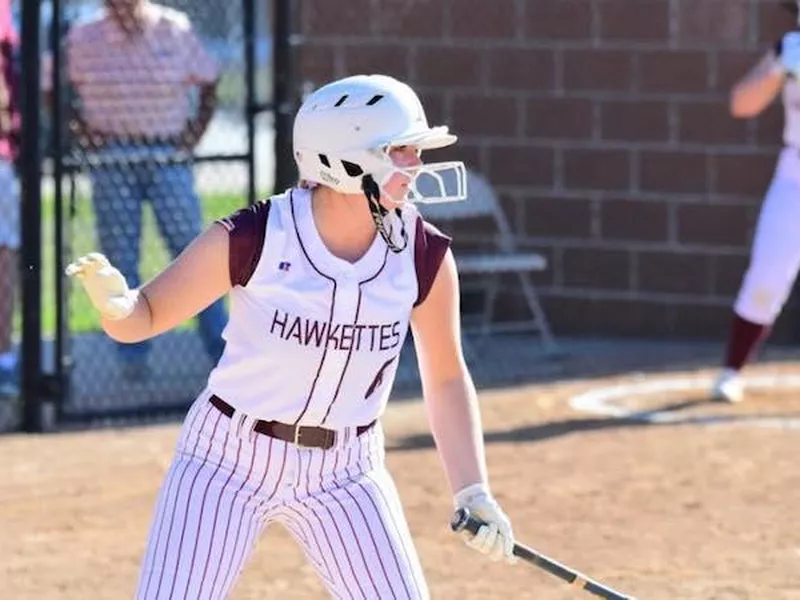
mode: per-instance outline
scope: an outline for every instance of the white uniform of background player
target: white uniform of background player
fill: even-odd
[[[428,178],[439,192],[427,200],[463,200],[465,173],[463,163],[421,164],[419,150],[448,146],[457,140],[445,127],[430,128],[416,93],[392,77],[354,76],[323,86],[307,98],[296,117],[293,143],[302,185],[219,221],[200,236],[174,263],[140,290],[130,291],[117,270],[101,255],[84,256],[67,269],[81,281],[103,316],[103,329],[116,340],[129,342],[156,335],[184,321],[224,293],[230,292],[231,308],[225,352],[185,419],[174,457],[160,492],[136,596],[141,600],[174,598],[215,599],[227,597],[260,532],[269,524],[279,522],[292,533],[333,598],[427,598],[428,592],[395,486],[384,465],[383,435],[378,420],[386,405],[407,331],[413,328],[431,426],[458,506],[465,506],[487,523],[475,537],[467,533],[467,543],[496,560],[514,561],[511,525],[489,491],[474,387],[464,362],[459,341],[458,280],[448,239],[425,222],[407,199],[420,200],[419,178]]]
[[[734,306],[734,312],[723,369],[714,386],[713,395],[716,399],[734,402],[742,400],[744,392],[740,372],[760,342],[765,339],[791,291],[800,267],[800,79],[800,31],[788,32],[734,88],[731,94],[731,112],[734,117],[749,118],[759,115],[781,92],[784,111],[784,147],[779,156],[773,179],[764,199],[754,236],[749,264]]]

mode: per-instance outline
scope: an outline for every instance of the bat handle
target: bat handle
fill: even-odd
[[[579,585],[586,591],[593,595],[609,600],[635,600],[635,598],[610,589],[580,573],[569,568],[519,543],[515,543],[514,552],[516,556],[541,568],[553,575],[573,585]],[[450,524],[452,531],[457,532],[466,530],[476,535],[484,523],[472,516],[467,508],[461,507],[455,511]]]
[[[450,524],[452,531],[457,532],[466,530],[476,535],[480,529],[481,523],[473,518],[472,518],[468,509],[463,507],[457,509],[453,516]]]

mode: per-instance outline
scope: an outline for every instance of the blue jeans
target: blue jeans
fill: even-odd
[[[93,165],[91,170],[92,196],[101,250],[120,271],[131,288],[140,286],[139,265],[142,212],[144,201],[150,201],[161,234],[172,257],[176,258],[202,230],[202,218],[199,199],[195,191],[191,163],[159,164],[151,158],[159,155],[168,156],[175,152],[170,146],[120,145],[99,152],[101,160],[113,160],[109,165]],[[225,346],[221,334],[227,320],[224,304],[221,298],[198,315],[199,331],[207,352],[215,364]],[[149,341],[132,344],[118,344],[122,360],[144,360],[149,350]],[[145,158],[139,162],[133,162],[134,158]]]

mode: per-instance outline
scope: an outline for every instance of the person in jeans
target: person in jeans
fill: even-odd
[[[0,0],[0,398],[16,397],[19,393],[17,359],[12,343],[14,301],[17,289],[18,261],[18,251],[20,243],[20,203],[19,186],[15,166],[19,148],[20,118],[17,101],[17,84],[14,67],[14,55],[18,45],[18,39],[12,23],[10,0]]]
[[[70,127],[89,167],[100,248],[133,285],[139,285],[140,242],[143,204],[149,200],[160,232],[172,257],[176,257],[202,230],[202,214],[194,183],[191,158],[192,151],[203,134],[215,110],[218,66],[202,46],[186,14],[145,0],[105,0],[105,10],[92,20],[72,27],[66,41],[66,62],[69,82],[75,93],[78,106]],[[227,319],[223,303],[220,299],[198,315],[199,328],[207,353],[215,363],[225,346],[221,334]],[[143,378],[147,372],[148,342],[119,345],[124,374],[131,379]],[[198,88],[198,114],[193,115],[190,92]]]

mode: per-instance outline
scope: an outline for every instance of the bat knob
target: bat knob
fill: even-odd
[[[465,528],[468,523],[470,518],[470,514],[468,509],[462,507],[456,510],[451,520],[451,527],[452,531],[457,532],[461,531]]]

